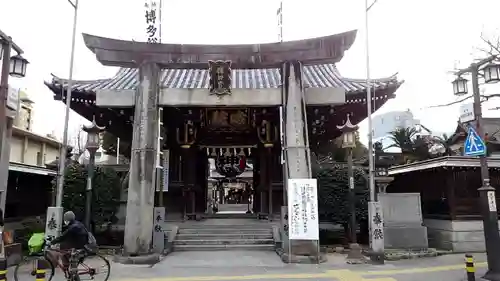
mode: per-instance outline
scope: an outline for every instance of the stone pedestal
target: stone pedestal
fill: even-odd
[[[420,200],[420,194],[416,193],[380,193],[379,198],[383,212],[384,222],[384,247],[390,249],[401,249],[424,250],[428,248],[427,229],[423,224]]]
[[[159,74],[160,70],[157,64],[145,62],[139,66],[139,84],[136,90],[135,97],[135,106],[133,128],[133,133],[127,206],[126,215],[124,246],[124,254],[132,256],[142,255],[151,253],[153,222],[153,214],[155,183],[155,169],[156,157],[158,110],[158,90]]]
[[[153,249],[155,253],[157,253],[162,254],[165,249],[165,232],[164,228],[165,220],[165,208],[163,207],[154,207],[154,216],[153,239]]]
[[[451,220],[429,219],[424,219],[424,225],[427,227],[429,246],[435,248],[454,251],[452,252],[484,252],[485,250],[484,234],[483,229],[483,220]]]

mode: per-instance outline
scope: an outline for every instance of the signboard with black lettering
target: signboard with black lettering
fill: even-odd
[[[165,233],[163,227],[164,227],[165,213],[165,208],[163,207],[154,207],[153,213],[154,217],[153,230],[153,247],[154,251],[158,253],[162,253],[164,251],[165,243]]]
[[[319,240],[319,227],[318,208],[317,185],[316,179],[288,179],[288,235],[290,240]]]
[[[371,234],[371,238],[372,248],[377,252],[383,252],[384,248],[384,224],[383,213],[380,202],[375,201],[368,203],[369,211]]]
[[[164,150],[163,153],[163,190],[161,191],[168,192],[169,188],[169,165],[170,155],[169,150]]]
[[[161,0],[160,3],[157,3],[157,0],[145,0],[145,6],[144,4],[145,11],[145,15],[146,29],[145,27],[146,35],[146,43],[161,43],[161,23],[160,25],[161,17]]]
[[[219,60],[217,61],[209,61],[209,74],[210,80],[209,87],[210,93],[219,96],[227,95],[231,94],[232,73],[231,72],[231,61],[225,61]]]
[[[48,207],[47,212],[46,224],[45,231],[45,237],[50,240],[54,239],[54,238],[58,237],[61,231],[62,227],[61,222],[62,224],[62,218],[63,208],[61,207]]]

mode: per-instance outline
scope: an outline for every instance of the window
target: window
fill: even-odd
[[[43,152],[37,152],[37,165],[40,166],[44,166],[44,154],[41,153]]]
[[[21,107],[19,115],[20,118],[19,127],[25,130],[31,130],[31,109],[25,107]]]

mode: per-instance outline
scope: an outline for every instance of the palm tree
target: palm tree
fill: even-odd
[[[412,128],[398,128],[390,132],[390,136],[389,137],[393,142],[394,143],[387,148],[393,147],[397,147],[401,149],[402,153],[413,153],[415,149],[415,146],[414,139],[417,133],[417,131],[415,128],[411,127]]]

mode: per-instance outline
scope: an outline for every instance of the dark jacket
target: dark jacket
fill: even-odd
[[[0,207],[0,226],[2,226],[3,228],[4,224],[4,214],[2,209]]]
[[[72,220],[68,225],[66,230],[58,237],[51,242],[51,244],[65,243],[69,248],[84,249],[88,242],[88,233],[84,225],[80,222],[76,220]]]

